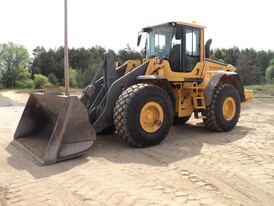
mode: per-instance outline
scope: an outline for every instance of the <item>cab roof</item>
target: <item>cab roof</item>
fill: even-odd
[[[146,32],[151,30],[151,29],[167,25],[172,26],[180,25],[194,27],[194,28],[205,29],[206,27],[200,25],[192,24],[194,23],[190,23],[175,21],[173,22],[169,22],[161,24],[151,26],[143,28],[142,31]]]

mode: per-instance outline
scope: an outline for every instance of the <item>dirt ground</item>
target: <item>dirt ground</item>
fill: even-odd
[[[15,103],[25,103],[29,95],[6,92],[0,98],[4,104],[3,97],[8,95],[11,105],[0,107],[0,205],[37,205],[41,206],[50,205],[131,205],[235,205],[260,206],[274,205],[274,106],[264,104],[254,101],[248,105],[242,105],[242,113],[237,126],[233,131],[226,133],[215,133],[205,130],[200,120],[191,119],[186,125],[173,127],[167,137],[160,145],[143,149],[132,148],[122,141],[116,134],[97,136],[97,140],[93,148],[84,155],[80,157],[49,166],[40,167],[10,143],[24,107]]]

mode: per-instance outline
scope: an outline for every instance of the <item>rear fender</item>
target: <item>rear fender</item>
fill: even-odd
[[[205,95],[206,105],[208,106],[211,104],[212,98],[214,91],[215,88],[219,82],[224,83],[228,83],[233,85],[238,91],[240,96],[241,102],[245,101],[244,88],[239,76],[236,72],[232,72],[220,71],[221,72],[217,72],[211,79],[207,85],[207,86],[205,90]]]

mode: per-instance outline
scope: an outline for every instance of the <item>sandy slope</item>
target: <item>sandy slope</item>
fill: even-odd
[[[82,157],[56,164],[51,166],[39,167],[23,154],[10,144],[15,129],[24,107],[0,107],[0,205],[37,205],[41,206],[48,205],[245,205],[249,206],[268,205],[274,205],[274,107],[254,102],[248,106],[244,105],[239,123],[233,131],[226,133],[215,133],[207,131],[203,128],[200,120],[191,119],[186,125],[173,127],[168,136],[159,146],[143,149],[131,148],[115,134],[106,136],[99,136],[93,149]],[[17,96],[11,93],[7,94],[11,99],[16,100]],[[17,98],[22,99],[27,96]]]
[[[27,102],[29,95],[30,94],[24,93],[17,93],[14,91],[5,91],[6,92],[2,92],[0,95],[1,95],[10,99],[14,105],[14,103],[25,104]],[[0,100],[0,106],[4,106],[2,105],[1,104],[1,98]]]

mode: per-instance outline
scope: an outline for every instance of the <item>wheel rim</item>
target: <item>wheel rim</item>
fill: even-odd
[[[162,125],[164,117],[164,113],[162,108],[161,105],[156,102],[148,102],[148,103],[144,105],[141,111],[140,116],[140,123],[143,129],[147,132],[152,133],[158,130]]]
[[[234,117],[236,113],[236,103],[234,99],[235,98],[229,97],[227,97],[224,102],[223,105],[222,111],[224,119],[228,121],[232,120]]]

